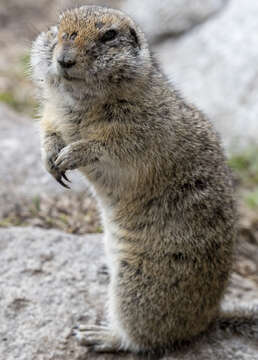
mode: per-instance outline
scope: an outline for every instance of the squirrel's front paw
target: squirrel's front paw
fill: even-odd
[[[57,157],[56,153],[51,153],[45,156],[45,164],[46,168],[51,175],[56,179],[56,181],[64,187],[70,189],[70,187],[66,184],[64,183],[63,179],[69,182],[71,181],[66,177],[66,175],[64,171],[60,171],[55,165],[55,161]]]
[[[63,173],[68,170],[73,170],[75,169],[83,166],[83,152],[77,144],[70,144],[62,149],[59,153],[54,163],[55,167],[57,168],[59,172]]]

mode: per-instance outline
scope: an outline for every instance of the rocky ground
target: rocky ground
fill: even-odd
[[[78,321],[97,322],[103,319],[108,277],[105,269],[101,235],[86,235],[101,232],[95,201],[90,195],[81,176],[75,172],[68,174],[72,181],[72,192],[61,188],[45,171],[40,163],[39,139],[36,121],[32,121],[31,116],[36,113],[33,87],[27,75],[30,42],[39,31],[55,21],[58,8],[65,8],[76,1],[43,0],[39,2],[34,1],[2,0],[0,6],[1,55],[0,60],[0,140],[1,148],[0,193],[0,352],[5,360],[22,359],[31,360],[86,359],[90,358],[111,359],[111,355],[96,356],[78,348],[71,336],[70,327]],[[258,86],[257,77],[258,50],[257,37],[257,24],[258,8],[256,0],[245,2],[238,0],[175,0],[160,2],[144,0],[140,3],[133,0],[101,1],[97,2],[122,8],[133,15],[145,30],[150,41],[166,72],[182,90],[186,97],[200,106],[210,117],[221,134],[229,155],[229,163],[235,172],[239,207],[238,244],[234,269],[224,305],[258,303],[258,124],[256,119]],[[189,349],[184,353],[175,353],[167,358],[190,360],[220,359],[219,354],[206,343]],[[229,341],[225,339],[223,346],[233,350],[230,359],[258,360],[258,350],[256,346],[235,340]],[[135,359],[130,354],[121,357]]]
[[[108,277],[100,235],[74,236],[58,231],[27,227],[21,228],[0,229],[0,261],[1,265],[0,274],[0,353],[2,358],[6,360],[82,360],[91,359],[108,360],[124,358],[132,360],[143,359],[153,359],[149,356],[133,356],[129,354],[109,355],[105,354],[99,355],[88,353],[86,349],[79,347],[71,334],[71,329],[77,322],[96,324],[105,319],[104,311],[106,300]],[[164,360],[222,360],[219,351],[223,348],[227,348],[231,354],[228,359],[247,360],[258,360],[258,345],[241,339],[225,337],[225,341],[219,347],[206,339],[202,343],[198,342],[180,352],[175,352],[162,358]],[[232,306],[232,298],[237,306],[249,306],[255,303],[257,296],[257,284],[245,275],[234,273],[224,303],[224,307]],[[249,247],[257,261],[258,257],[257,246]]]

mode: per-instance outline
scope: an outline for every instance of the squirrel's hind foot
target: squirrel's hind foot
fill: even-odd
[[[91,351],[102,352],[116,352],[121,351],[121,342],[119,338],[112,332],[112,330],[105,326],[91,325],[79,325],[73,329],[73,334],[76,338],[80,345],[85,346]]]

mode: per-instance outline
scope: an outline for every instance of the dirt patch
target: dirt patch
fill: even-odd
[[[0,227],[21,226],[34,226],[46,229],[58,229],[68,233],[77,234],[97,233],[102,232],[102,228],[99,219],[98,213],[96,207],[96,202],[87,192],[82,194],[81,193],[69,193],[52,196],[43,195],[35,196],[31,199],[27,199],[22,196],[7,212],[2,212],[2,216],[0,216]]]

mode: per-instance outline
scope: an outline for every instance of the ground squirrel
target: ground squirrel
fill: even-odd
[[[63,12],[58,25],[40,34],[33,44],[31,62],[34,79],[37,83],[42,107],[40,124],[42,140],[42,151],[47,170],[63,185],[67,186],[66,171],[79,168],[86,176],[96,195],[104,227],[105,248],[110,272],[108,315],[108,326],[87,325],[74,330],[79,342],[98,351],[129,350],[135,352],[169,348],[195,337],[214,325],[221,328],[229,328],[241,335],[258,339],[258,319],[251,316],[249,320],[241,314],[221,314],[219,305],[225,289],[231,267],[235,230],[235,211],[231,177],[218,137],[211,124],[199,110],[186,103],[161,72],[149,50],[144,34],[131,18],[117,10],[93,6],[85,6]]]

